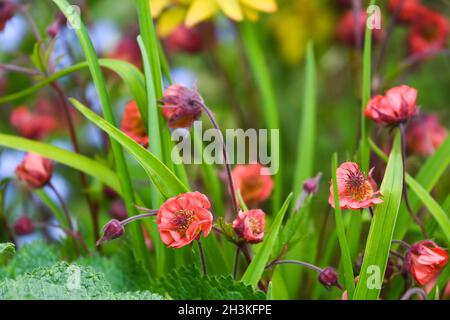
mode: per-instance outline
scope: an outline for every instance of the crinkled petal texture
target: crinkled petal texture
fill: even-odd
[[[133,100],[126,105],[122,120],[121,130],[134,140],[136,142],[141,145],[145,148],[147,148],[149,144],[149,138],[138,107],[135,101]]]
[[[257,243],[262,241],[264,237],[265,219],[265,213],[259,209],[244,211],[240,211],[237,218],[233,222],[233,227],[237,235],[242,238],[246,241],[250,243]]]
[[[53,165],[52,161],[43,157],[38,154],[32,153],[27,153],[24,159],[18,166],[15,171],[18,178],[32,188],[40,188],[48,183],[52,175],[53,169]]]
[[[274,186],[274,182],[269,169],[257,163],[256,164],[242,165],[237,165],[232,172],[232,177],[235,189],[240,191],[242,197],[245,203],[250,206],[256,205],[264,201],[270,197]]]
[[[369,173],[367,177],[359,170],[359,166],[355,163],[351,162],[344,162],[337,170],[337,180],[340,204],[341,209],[347,209],[356,210],[369,207],[375,204],[383,203],[382,199],[378,198],[379,192],[376,193],[377,185]],[[333,184],[331,184],[330,189],[329,203],[334,209],[334,195]]]
[[[209,210],[211,205],[207,197],[199,192],[188,192],[169,199],[160,207],[157,216],[157,223],[162,241],[169,247],[180,248],[189,244],[193,241],[198,239],[202,233],[205,238],[209,234],[212,228],[213,216]]]
[[[413,245],[409,251],[406,258],[407,264],[411,273],[414,278],[420,285],[424,285],[437,275],[448,263],[448,253],[431,241],[425,240]]]
[[[406,120],[416,114],[416,110],[417,90],[406,85],[402,85],[388,90],[384,96],[379,95],[371,99],[368,103],[364,114],[378,123],[383,123],[388,125],[397,124]]]

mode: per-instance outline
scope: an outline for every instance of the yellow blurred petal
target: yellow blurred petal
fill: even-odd
[[[275,12],[277,9],[277,4],[275,0],[240,0],[242,4],[258,10],[261,11],[271,13],[271,12]]]
[[[171,2],[170,0],[149,0],[152,16],[154,18],[158,17],[161,13]]]
[[[251,7],[243,7],[243,10],[245,18],[250,21],[253,22],[257,21],[259,19],[259,15],[258,11],[255,10],[250,8]]]
[[[205,20],[213,16],[217,12],[219,8],[217,6],[216,0],[194,0],[188,10],[186,18],[185,23],[187,27],[192,27],[196,24]]]
[[[184,19],[186,15],[186,10],[178,7],[172,8],[163,13],[158,21],[157,28],[158,36],[165,37],[171,34],[178,26],[182,24]]]
[[[241,7],[238,0],[216,0],[218,4],[224,13],[226,15],[233,20],[238,21],[242,21],[243,17]]]

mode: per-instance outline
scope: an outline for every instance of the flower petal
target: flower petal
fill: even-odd
[[[217,0],[217,2],[223,12],[230,18],[236,21],[242,21],[243,17],[243,14],[238,0],[229,0],[225,1],[221,0]]]
[[[215,0],[194,0],[188,10],[186,18],[185,23],[188,28],[192,27],[198,23],[203,21],[213,16],[218,10],[217,4]]]
[[[275,12],[277,9],[277,4],[275,0],[241,0],[241,3],[252,8],[265,12],[272,13],[270,12]]]

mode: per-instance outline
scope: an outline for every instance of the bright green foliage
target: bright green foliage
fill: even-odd
[[[255,291],[251,286],[247,286],[240,282],[235,281],[229,276],[219,277],[213,276],[204,277],[195,266],[190,266],[175,270],[166,276],[155,281],[151,285],[152,291],[173,299],[190,299],[197,300],[202,299],[218,300],[222,299],[231,300],[264,300],[266,295],[261,292]]]

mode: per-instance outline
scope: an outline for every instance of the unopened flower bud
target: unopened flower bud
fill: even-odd
[[[51,160],[44,158],[38,154],[32,153],[28,153],[25,157],[23,161],[19,164],[15,171],[18,178],[20,180],[27,184],[30,188],[37,189],[41,188],[47,184],[50,180],[52,175],[53,169],[53,165]]]
[[[34,226],[33,222],[30,217],[25,216],[21,216],[21,217],[17,219],[14,225],[14,230],[16,235],[21,236],[27,235],[33,233],[34,231]]]
[[[162,112],[164,117],[165,117],[170,128],[190,128],[195,120],[200,118],[202,111],[203,100],[197,91],[175,83],[166,89],[161,100],[163,110]]]
[[[334,268],[330,267],[326,267],[321,273],[320,271],[319,277],[318,279],[320,283],[327,287],[336,286],[338,283],[338,274],[336,270]]]
[[[315,194],[318,192],[320,180],[321,180],[322,174],[320,171],[316,176],[305,181],[303,185],[303,190],[308,194]]]
[[[106,241],[110,241],[120,237],[124,234],[125,230],[121,222],[115,219],[113,219],[107,223],[103,229],[103,236],[101,239],[97,241],[97,246],[101,244]]]

